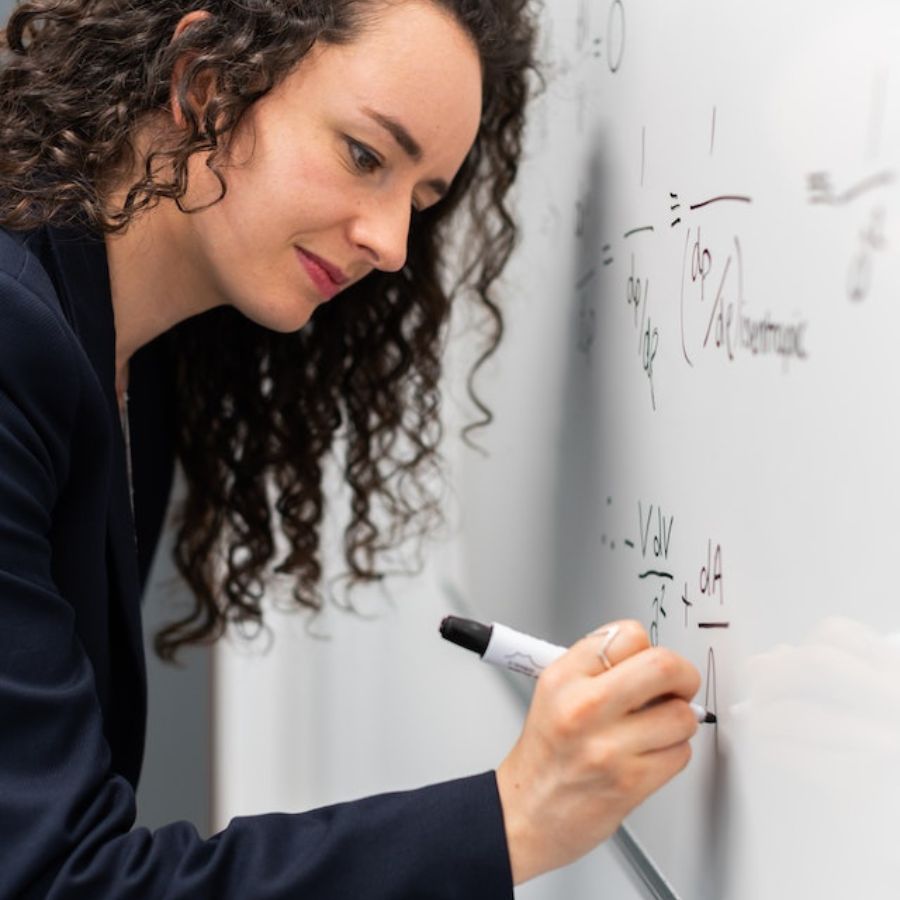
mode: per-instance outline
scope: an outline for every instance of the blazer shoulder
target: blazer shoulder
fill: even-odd
[[[48,309],[53,311],[61,324],[66,320],[54,285],[41,259],[42,245],[46,243],[46,236],[41,229],[25,232],[16,232],[0,227],[0,277],[8,288],[13,283],[17,284],[23,289],[20,293],[23,301],[27,295]]]
[[[77,340],[65,315],[55,286],[42,260],[42,254],[48,252],[45,235],[41,229],[29,232],[15,232],[0,227],[0,319],[6,326],[1,333],[17,343],[29,338],[41,340],[36,349],[48,365],[53,366],[47,345],[59,351],[67,344],[68,350],[63,352],[70,364],[74,362]]]
[[[86,360],[79,350],[78,340],[65,318],[54,286],[38,255],[29,246],[28,237],[0,229],[0,410],[12,416],[9,403],[26,416],[47,440],[70,432],[80,404]]]

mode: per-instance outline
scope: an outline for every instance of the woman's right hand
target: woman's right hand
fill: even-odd
[[[613,833],[629,812],[686,766],[692,754],[688,741],[699,726],[689,704],[700,687],[700,674],[691,663],[669,650],[650,646],[648,635],[639,622],[626,620],[605,627],[580,640],[540,675],[520,739],[496,771],[514,882],[518,884],[542,873],[575,861]],[[619,628],[605,652],[608,668],[601,654],[612,626]]]

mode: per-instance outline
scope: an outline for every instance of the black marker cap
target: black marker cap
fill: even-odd
[[[442,637],[462,647],[483,655],[491,638],[492,626],[468,619],[454,616],[447,616],[441,621],[440,630]]]

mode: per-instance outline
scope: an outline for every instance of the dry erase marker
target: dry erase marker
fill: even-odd
[[[549,665],[565,653],[568,649],[517,631],[498,623],[487,625],[470,619],[447,615],[441,622],[440,631],[442,637],[456,644],[479,654],[484,661],[536,678]],[[700,723],[716,723],[716,715],[697,703],[690,703],[691,708]]]

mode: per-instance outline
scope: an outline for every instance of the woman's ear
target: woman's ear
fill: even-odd
[[[178,86],[181,81],[184,71],[190,60],[189,54],[184,54],[175,62],[170,87],[170,110],[172,118],[177,128],[182,129],[186,128],[186,123],[181,103],[179,99]],[[196,116],[201,119],[210,92],[212,75],[204,75],[193,88],[187,101],[197,103],[194,107]],[[172,42],[176,41],[188,27],[198,22],[214,18],[210,12],[203,10],[197,10],[187,14],[180,19],[173,33]]]

